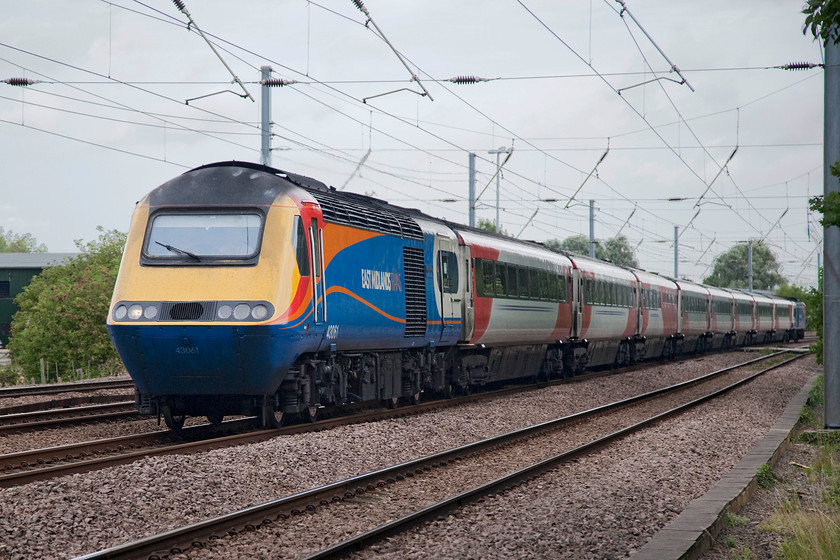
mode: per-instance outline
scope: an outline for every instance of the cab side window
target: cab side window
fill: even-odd
[[[303,224],[300,216],[295,216],[293,228],[292,243],[295,253],[299,274],[306,277],[310,276],[309,253]]]

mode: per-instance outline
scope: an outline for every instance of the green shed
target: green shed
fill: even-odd
[[[78,253],[0,253],[0,342],[4,346],[8,343],[11,332],[11,318],[18,309],[14,302],[14,298],[30,283],[32,278],[40,273],[43,269],[53,265],[60,264],[63,260],[76,257]]]

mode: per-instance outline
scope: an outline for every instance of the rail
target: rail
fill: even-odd
[[[724,374],[735,369],[778,356],[789,351],[783,351],[760,357],[683,382],[620,401],[535,425],[332,483],[166,532],[79,557],[78,560],[134,558],[153,555],[162,551],[179,552],[202,540],[240,529],[254,527],[325,502],[340,500],[383,484],[455,461],[460,457],[527,437],[631,404],[685,388]],[[565,461],[600,448],[617,439],[717,396],[804,355],[798,352],[794,358],[771,366],[707,395],[550,458],[534,464],[370,530],[314,553],[306,558],[328,558],[364,547],[389,535],[399,532],[491,493],[504,489],[545,472]]]

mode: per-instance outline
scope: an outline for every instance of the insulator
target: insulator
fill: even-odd
[[[453,83],[461,85],[468,84],[472,84],[480,82],[484,82],[489,81],[488,79],[471,76],[458,76],[447,80]]]
[[[294,80],[290,80],[280,79],[275,78],[273,79],[261,80],[259,83],[264,86],[269,87],[280,87],[293,84],[298,83],[298,82]]]
[[[793,62],[785,65],[780,68],[787,70],[805,70],[813,68],[819,65],[807,62],[806,62]]]
[[[181,0],[173,0],[174,5],[183,13],[186,9],[184,2]]]
[[[37,83],[33,80],[26,78],[13,77],[3,80],[3,82],[13,86],[28,86]]]
[[[352,0],[353,4],[363,13],[368,16],[368,12],[362,1],[363,0]]]

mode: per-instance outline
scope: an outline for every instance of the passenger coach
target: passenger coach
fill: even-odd
[[[378,399],[392,406],[419,399],[424,391],[449,394],[512,378],[543,378],[572,375],[587,367],[612,366],[759,341],[782,341],[797,337],[805,311],[793,301],[708,287],[620,266],[448,222],[366,196],[338,191],[314,179],[251,163],[222,162],[193,169],[149,192],[134,209],[108,319],[110,337],[137,386],[137,406],[142,415],[162,415],[169,427],[179,429],[188,415],[203,415],[216,424],[226,415],[257,414],[265,425],[278,426],[289,413],[313,421],[323,406]]]

